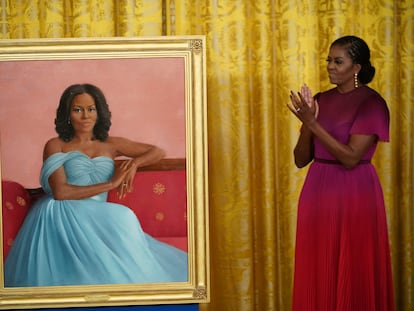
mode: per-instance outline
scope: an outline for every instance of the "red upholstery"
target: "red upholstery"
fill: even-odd
[[[3,258],[7,258],[6,257],[16,236],[19,229],[22,224],[31,204],[31,199],[29,194],[24,187],[17,183],[12,181],[2,181],[2,196],[3,242]]]
[[[143,230],[152,236],[162,241],[187,251],[187,219],[186,188],[186,175],[185,170],[170,170],[168,171],[151,171],[137,172],[134,181],[134,191],[130,193],[122,200],[117,197],[116,190],[110,191],[108,195],[108,201],[122,204],[127,206],[132,209],[137,216],[141,223]]]
[[[122,204],[131,208],[138,217],[144,231],[161,241],[181,249],[187,251],[187,225],[186,182],[186,175],[185,170],[166,170],[162,171],[153,171],[137,172],[134,181],[134,191],[127,195],[125,199],[121,200],[117,197],[116,190],[113,190],[108,193],[108,201]],[[6,257],[21,225],[32,203],[40,196],[36,192],[32,198],[25,188],[16,182],[10,181],[2,181],[3,241],[3,256]]]

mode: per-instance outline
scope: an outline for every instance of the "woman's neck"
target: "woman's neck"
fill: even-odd
[[[91,133],[87,133],[83,134],[75,134],[75,135],[72,140],[72,141],[80,143],[86,143],[94,141],[95,139]]]

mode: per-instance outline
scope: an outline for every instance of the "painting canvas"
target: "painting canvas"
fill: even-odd
[[[157,145],[164,149],[166,156],[157,167],[143,170],[152,176],[150,171],[172,171],[162,176],[172,176],[176,170],[183,170],[183,188],[175,187],[176,178],[159,183],[155,179],[149,191],[159,195],[174,187],[183,192],[164,204],[171,207],[171,211],[159,211],[153,215],[153,224],[148,226],[148,231],[163,227],[174,213],[182,215],[181,225],[185,226],[185,237],[177,247],[186,251],[188,255],[188,280],[179,282],[53,286],[19,287],[4,287],[4,261],[1,265],[0,309],[88,306],[208,302],[209,298],[207,155],[205,59],[204,36],[181,37],[66,39],[4,40],[0,43],[0,146],[2,181],[11,181],[23,187],[31,195],[38,195],[42,190],[39,184],[39,172],[42,165],[42,150],[47,139],[56,135],[54,128],[54,120],[60,96],[67,86],[77,83],[90,83],[99,87],[105,95],[112,113],[110,136],[128,137],[133,140]],[[13,240],[7,240],[5,231],[10,221],[5,218],[10,215],[11,204],[3,200],[8,196],[4,188],[2,192],[2,250],[4,255],[8,252]],[[126,205],[135,203],[143,197],[140,187]],[[183,212],[177,213],[174,207],[181,198]],[[148,211],[143,211],[137,217],[147,217]],[[155,237],[165,242],[162,237]]]

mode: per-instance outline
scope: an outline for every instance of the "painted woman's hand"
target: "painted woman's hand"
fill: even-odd
[[[120,198],[124,198],[127,192],[128,186],[126,179],[131,168],[130,160],[125,160],[127,161],[119,161],[115,166],[114,174],[113,175],[111,181],[113,185],[113,188],[117,188],[118,197]]]
[[[124,179],[124,185],[126,182],[126,192],[130,193],[131,192],[133,191],[133,184],[134,180],[137,170],[138,167],[137,166],[133,160],[134,159],[129,159],[131,160],[126,160],[129,162],[128,166],[128,170]]]
[[[133,184],[135,176],[137,170],[137,166],[133,160],[134,159],[130,159],[126,160],[121,160],[119,165],[118,163],[118,169],[123,171],[123,177],[122,182],[118,185],[117,189],[118,197],[122,199],[123,197],[124,199],[128,192],[129,193],[133,191]]]

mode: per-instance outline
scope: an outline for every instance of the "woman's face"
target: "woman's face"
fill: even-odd
[[[96,106],[94,100],[92,96],[86,93],[80,94],[74,97],[71,106],[70,116],[71,122],[75,132],[79,133],[83,133],[92,132],[98,117]]]
[[[341,92],[347,92],[352,90],[355,88],[354,83],[354,75],[360,71],[361,65],[359,64],[354,64],[352,60],[348,54],[346,48],[338,45],[335,45],[331,47],[329,54],[327,58],[327,69],[330,81],[332,84],[336,84]]]

